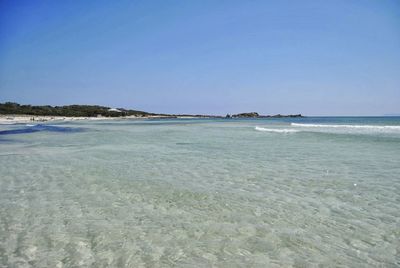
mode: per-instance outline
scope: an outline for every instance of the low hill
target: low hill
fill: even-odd
[[[117,109],[103,106],[93,105],[78,105],[56,106],[52,106],[48,105],[44,106],[22,105],[17,103],[9,102],[4,103],[0,103],[0,114],[26,115],[43,116],[55,116],[78,117],[90,117],[103,116],[108,117],[131,116],[146,116],[154,114],[141,111],[134,110],[130,110],[119,108]]]

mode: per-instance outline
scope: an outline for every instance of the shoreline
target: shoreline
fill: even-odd
[[[65,122],[85,120],[93,121],[108,120],[125,120],[164,119],[218,119],[241,119],[274,118],[282,118],[305,117],[301,115],[273,115],[243,116],[239,116],[235,115],[227,117],[228,116],[204,115],[169,115],[159,114],[137,115],[115,116],[98,116],[94,117],[88,116],[58,116],[42,115],[44,116],[21,114],[0,114],[0,125],[23,124],[33,123],[56,122]]]
[[[153,115],[143,116],[138,116],[130,115],[132,116],[109,117],[78,117],[56,116],[50,116],[16,115],[0,115],[0,125],[16,124],[21,123],[21,124],[26,123],[31,123],[36,122],[38,123],[60,121],[63,122],[86,120],[96,121],[103,120],[114,120],[135,119],[149,119],[184,118],[196,118],[198,117],[174,116]]]
[[[43,105],[39,106],[25,105],[21,105],[17,103],[9,102],[0,103],[0,124],[30,123],[35,122],[62,121],[89,120],[112,120],[135,119],[195,119],[199,118],[228,119],[269,118],[304,117],[300,114],[292,114],[284,115],[280,114],[272,115],[261,115],[256,112],[249,112],[234,114],[226,114],[226,116],[205,114],[168,114],[152,113],[141,111],[122,108],[113,108],[96,105],[73,105],[59,106]]]

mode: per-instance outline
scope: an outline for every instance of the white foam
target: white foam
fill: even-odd
[[[291,123],[292,126],[303,127],[323,128],[346,128],[363,129],[382,130],[400,130],[400,126],[387,126],[381,125],[383,126],[377,125],[350,125],[330,124],[309,124],[295,123]]]
[[[283,133],[293,133],[300,132],[300,130],[290,129],[284,129],[272,128],[268,128],[260,127],[256,126],[255,129],[255,130],[265,132]]]

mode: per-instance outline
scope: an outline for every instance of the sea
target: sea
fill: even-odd
[[[300,118],[223,119],[182,119],[96,120],[0,125],[0,267],[271,267],[400,267],[400,117],[306,117]]]

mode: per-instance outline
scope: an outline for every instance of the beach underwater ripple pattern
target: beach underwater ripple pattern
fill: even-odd
[[[381,119],[306,118],[289,120],[264,119],[260,120],[167,120],[139,121],[119,120],[107,122],[84,121],[34,126],[4,126],[1,138],[17,141],[0,143],[0,267],[399,267],[400,222],[400,141],[396,132],[378,131],[363,128],[359,130],[347,127],[304,127],[291,124],[400,126],[400,119]]]

